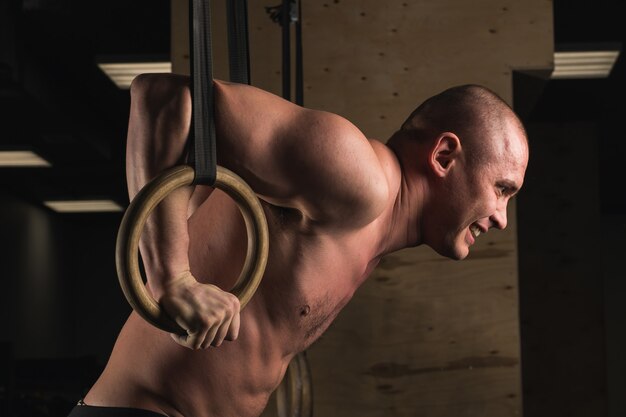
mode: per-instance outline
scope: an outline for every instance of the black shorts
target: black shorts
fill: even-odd
[[[165,415],[151,411],[142,409],[131,408],[111,407],[91,406],[79,404],[73,408],[68,417],[167,417]]]

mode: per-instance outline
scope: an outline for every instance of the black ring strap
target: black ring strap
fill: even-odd
[[[194,144],[190,148],[190,159],[193,163],[195,173],[193,185],[215,185],[217,168],[214,98],[212,42],[211,37],[211,19],[210,0],[190,0],[190,34],[191,46],[190,50],[191,72],[192,116],[190,139]],[[250,78],[247,21],[247,0],[226,0],[228,27],[228,39],[230,79],[234,82],[249,84]]]

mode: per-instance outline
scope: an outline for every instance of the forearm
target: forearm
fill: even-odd
[[[175,341],[183,346],[195,349],[218,346],[225,340],[236,340],[239,329],[239,300],[232,294],[223,291],[215,285],[199,283],[191,273],[188,254],[189,246],[188,219],[209,195],[213,188],[201,186],[196,187],[188,186],[173,191],[158,205],[146,221],[139,244],[148,281],[148,287],[163,309],[187,334],[171,334]],[[128,133],[126,166],[129,196],[131,200],[151,180],[165,170],[185,162],[191,115],[191,103],[187,77],[172,75],[144,75],[136,78],[131,87],[131,107]]]
[[[191,193],[191,187],[185,187],[174,191],[162,202],[157,206],[146,223],[140,242],[140,251],[145,269],[149,287],[155,298],[159,299],[165,288],[184,273],[190,270],[188,254],[189,240],[187,221],[188,204]]]
[[[184,159],[188,132],[187,95],[185,89],[176,89],[151,82],[140,81],[131,88],[131,109],[128,135],[126,164],[129,195],[131,199],[151,180],[166,169],[181,163]],[[193,187],[183,187],[174,191],[157,206],[146,222],[140,242],[140,249],[150,288],[156,298],[160,297],[166,285],[189,269],[188,251],[189,239],[187,225],[190,198],[193,192]]]

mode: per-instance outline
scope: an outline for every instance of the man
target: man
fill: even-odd
[[[386,144],[366,139],[356,127],[341,117],[324,112],[305,109],[253,87],[215,81],[216,119],[218,163],[238,173],[261,198],[270,229],[270,252],[264,280],[246,309],[240,314],[237,298],[226,292],[237,278],[245,255],[246,233],[236,204],[221,191],[202,186],[182,188],[169,196],[158,208],[146,226],[140,246],[151,292],[188,333],[187,337],[171,336],[149,325],[133,313],[122,330],[105,370],[73,415],[131,416],[252,417],[261,414],[272,391],[278,386],[291,358],[320,336],[385,254],[402,248],[427,244],[446,257],[464,259],[478,236],[492,228],[506,228],[506,204],[522,185],[528,157],[527,138],[521,123],[510,108],[493,93],[479,86],[458,86],[428,100],[416,110]],[[191,109],[187,78],[177,76],[153,75],[138,77],[133,84],[127,155],[129,191],[132,198],[143,185],[162,170],[185,161]]]

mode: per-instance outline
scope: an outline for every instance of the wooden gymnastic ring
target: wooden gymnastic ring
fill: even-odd
[[[313,413],[313,405],[312,378],[308,361],[306,356],[306,352],[301,352],[292,359],[288,367],[283,380],[276,391],[276,404],[278,417],[312,417]]]
[[[191,185],[194,175],[193,167],[183,165],[166,170],[141,189],[129,206],[122,220],[118,233],[116,247],[116,266],[119,281],[125,296],[134,310],[149,323],[165,331],[182,335],[187,333],[175,321],[165,314],[156,301],[149,293],[143,281],[139,268],[139,240],[146,221],[153,209],[170,193],[179,187]],[[239,298],[242,310],[255,292],[263,276],[266,266],[269,247],[269,236],[267,223],[263,209],[257,197],[251,189],[239,176],[225,168],[218,166],[215,187],[225,192],[237,203],[245,222],[248,237],[247,254],[241,273],[231,292]]]

